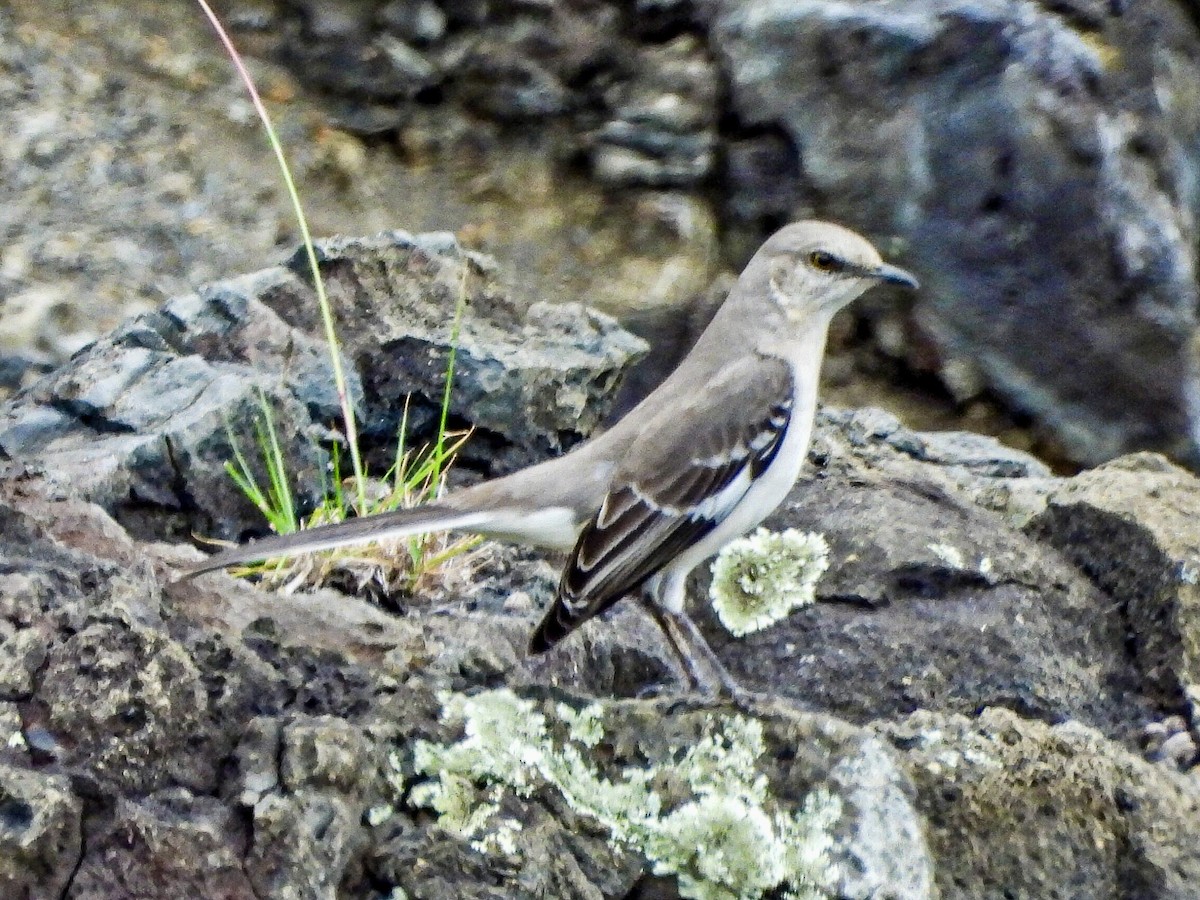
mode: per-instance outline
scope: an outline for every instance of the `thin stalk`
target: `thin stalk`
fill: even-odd
[[[466,282],[470,266],[464,258],[462,276],[451,329],[450,344],[437,434],[435,444],[433,475],[433,483],[435,494],[439,491],[443,464],[447,456],[445,449],[450,402],[463,313],[466,303]]]
[[[286,530],[276,529],[283,533],[292,533],[298,529],[294,503],[288,483],[286,462],[282,452],[270,407],[264,392],[260,388],[259,399],[262,418],[255,423],[259,443],[265,459],[270,480],[270,496],[275,507],[279,512]]]
[[[207,0],[197,0],[225,47],[249,94],[263,125],[278,163],[297,219],[317,296],[330,353],[336,388],[341,409],[355,477],[360,512],[366,511],[366,481],[359,450],[356,423],[338,350],[339,346],[330,305],[323,284],[311,234],[295,183],[272,121],[250,74],[244,64],[230,37]]]

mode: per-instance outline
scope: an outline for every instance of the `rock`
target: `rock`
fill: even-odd
[[[934,879],[942,897],[987,900],[1011,897],[1085,896],[1101,898],[1139,897],[1178,900],[1193,897],[1200,872],[1200,856],[1188,836],[1200,829],[1200,807],[1193,778],[1144,761],[1076,722],[1053,726],[1024,719],[1010,710],[986,709],[977,718],[921,712],[877,729],[901,752],[904,767],[917,785],[917,806],[927,818],[930,848],[939,862]]]
[[[182,647],[163,632],[127,621],[104,622],[84,618],[77,633],[58,636],[49,649],[47,666],[34,695],[56,698],[48,710],[45,727],[60,743],[59,761],[68,767],[86,765],[88,775],[102,790],[147,793],[176,783],[197,791],[212,788],[215,760],[194,752],[209,736],[202,715],[205,693],[202,673]]]
[[[963,485],[1020,482],[1022,475],[1045,476],[1041,463],[984,439],[913,434],[888,415],[863,411],[853,414],[828,414],[817,430],[813,453],[819,464],[765,524],[770,528],[820,532],[830,545],[830,567],[816,588],[820,603],[800,610],[773,628],[735,640],[719,626],[703,601],[697,603],[711,640],[733,672],[756,689],[776,692],[858,723],[903,715],[915,709],[969,713],[985,705],[1005,706],[1052,723],[1073,718],[1118,739],[1129,737],[1129,721],[1143,721],[1150,715],[1150,698],[1160,699],[1127,656],[1125,629],[1113,614],[1117,602],[1063,562],[1055,550],[1021,534],[1002,516],[973,502]],[[706,597],[710,575],[704,566],[693,578],[693,597]]]
[[[1075,460],[1094,464],[1131,449],[1152,448],[1200,461],[1199,415],[1192,400],[1197,390],[1195,232],[1200,203],[1192,157],[1182,149],[1195,143],[1200,114],[1194,95],[1196,30],[1182,5],[1163,0],[1128,7],[1086,3],[1026,4],[957,1],[933,6],[855,2],[712,3],[710,42],[730,79],[729,111],[748,128],[782,129],[795,147],[802,183],[800,208],[864,228],[922,278],[915,320],[937,348],[943,371],[971,369],[972,380],[1034,416]]]
[[[1119,603],[1114,612],[1124,624],[1130,637],[1129,652],[1166,707],[1191,707],[1200,697],[1200,534],[1195,526],[1200,519],[1200,480],[1155,454],[1140,454],[1124,457],[1070,479],[1049,494],[1047,509],[1031,521],[1026,530],[1060,551]]]
[[[242,863],[248,834],[235,811],[216,798],[197,796],[177,787],[142,798],[121,798],[110,820],[97,824],[88,840],[89,852],[71,884],[70,896],[82,900],[103,900],[117,896],[158,897],[219,897],[231,900],[253,900],[257,896]]]
[[[620,89],[612,117],[594,135],[591,156],[593,173],[602,182],[618,186],[643,185],[654,187],[696,186],[711,174],[715,163],[718,80],[715,65],[697,39],[687,35],[662,46],[643,49],[634,62],[632,77]]]
[[[369,411],[363,433],[382,442],[393,442],[409,395],[409,419],[417,434],[425,433],[440,407],[454,334],[455,309],[461,295],[464,301],[450,410],[455,424],[470,422],[476,429],[466,456],[487,457],[494,472],[508,470],[565,450],[586,436],[602,421],[608,400],[625,367],[643,353],[644,345],[607,317],[576,305],[537,304],[521,310],[501,287],[491,259],[462,250],[450,235],[411,236],[396,233],[369,240],[334,240],[322,244],[322,269],[333,304],[343,350],[362,373]],[[297,280],[264,298],[289,322],[312,330],[318,327],[316,305]]]
[[[361,852],[359,815],[344,799],[310,791],[301,791],[285,797],[270,795],[254,806],[252,827],[256,840],[244,864],[254,886],[254,896],[293,896],[303,898],[335,898],[353,860]]]
[[[438,5],[430,0],[393,0],[381,8],[377,14],[378,20],[388,29],[404,39],[420,44],[428,44],[436,41],[445,35],[447,24],[447,17]]]
[[[5,896],[42,900],[61,897],[70,883],[81,854],[81,800],[71,792],[67,777],[38,772],[27,768],[0,763],[0,889]]]
[[[564,85],[537,61],[514,51],[508,54],[497,52],[485,55],[477,52],[467,53],[456,81],[458,93],[467,109],[506,122],[524,122],[562,115],[568,108],[570,96]]]
[[[787,135],[776,130],[766,129],[756,134],[729,137],[724,145],[724,167],[722,176],[727,185],[724,199],[724,214],[734,227],[732,237],[747,235],[733,250],[738,258],[749,258],[757,248],[753,244],[758,235],[770,231],[774,223],[790,220],[798,208],[803,208],[798,150]]]
[[[1093,464],[1130,449],[1155,448],[1188,463],[1197,461],[1195,232],[1200,203],[1193,153],[1200,122],[1195,92],[1197,35],[1184,3],[1156,0],[1137,3],[956,1],[925,7],[865,2],[747,3],[683,0],[494,3],[487,0],[364,2],[242,1],[228,10],[276,113],[320,232],[392,228],[401,197],[405,222],[419,228],[454,228],[518,266],[523,296],[585,298],[612,311],[650,296],[681,268],[707,283],[717,274],[705,241],[648,242],[631,222],[648,186],[671,186],[719,220],[722,257],[735,267],[783,220],[816,213],[866,230],[925,279],[913,312],[881,295],[859,307],[874,323],[874,345],[922,372],[936,372],[955,399],[994,395],[1032,420],[1056,457]],[[16,389],[137,309],[229,272],[254,266],[296,234],[260,131],[216,41],[196,41],[192,8],[105,0],[37,10],[13,7],[0,21],[7,75],[0,80],[11,170],[0,214],[4,250],[0,273],[6,313],[0,339],[0,390]],[[365,136],[352,170],[330,165],[328,123]]]
[[[765,751],[758,762],[771,795],[786,809],[798,809],[807,796],[824,793],[835,798],[840,809],[825,866],[838,896],[867,899],[885,889],[896,898],[932,898],[932,872],[920,824],[912,815],[911,789],[880,742],[868,733],[824,717],[782,708],[761,715]],[[516,822],[517,858],[529,863],[545,858],[545,864],[517,866],[503,883],[510,897],[626,895],[638,875],[634,855],[614,844],[591,845],[604,829],[581,812],[592,798],[564,802],[552,782],[534,785],[533,803],[512,796],[501,800],[503,811]],[[594,760],[603,779],[630,780],[630,772],[680,756],[714,727],[728,721],[729,710],[664,700],[656,703],[633,701],[598,706],[606,754]],[[435,845],[405,829],[389,845],[388,878],[397,878],[410,895],[496,896],[483,889],[478,857],[463,855],[460,838]],[[654,781],[665,811],[690,794],[687,786],[665,774]],[[560,694],[531,693],[536,713],[555,721]],[[442,732],[436,741],[454,740],[454,732]],[[526,752],[521,748],[497,747],[496,752]]]
[[[473,838],[435,824],[435,814],[415,799],[429,779],[415,768],[419,740],[449,746],[464,733],[443,715],[444,705],[508,687],[552,717],[599,699],[605,739],[582,758],[610,779],[660,758],[678,762],[704,729],[736,711],[683,698],[686,682],[648,614],[625,602],[550,653],[528,660],[523,645],[554,587],[554,568],[528,552],[494,548],[436,592],[407,598],[396,613],[330,590],[281,596],[219,573],[183,583],[171,580],[192,549],[140,542],[94,504],[64,497],[64,486],[10,464],[0,472],[0,625],[13,651],[0,723],[8,747],[0,775],[0,811],[46,808],[40,842],[21,842],[19,878],[39,872],[37,884],[72,885],[79,895],[368,897],[400,887],[410,896],[499,897],[678,895],[678,886],[548,786],[496,796],[497,816],[521,824],[504,838],[493,821]],[[837,897],[991,897],[1014,885],[1023,896],[1069,896],[1083,883],[1099,898],[1187,896],[1196,863],[1193,722],[1125,652],[1124,624],[1105,613],[1117,600],[1056,550],[1048,521],[1081,498],[1110,497],[1128,475],[1146,479],[1166,502],[1158,543],[1183,548],[1196,525],[1172,511],[1189,508],[1194,482],[1156,458],[1136,458],[1075,479],[1053,479],[1039,462],[982,437],[913,433],[885,414],[869,411],[825,413],[813,447],[814,475],[796,489],[777,522],[821,529],[833,548],[834,564],[819,587],[823,602],[746,641],[713,640],[732,668],[773,697],[751,708],[766,745],[753,767],[788,810],[815,796],[835,797],[839,810],[818,842],[837,867]],[[1004,506],[1004,496],[1043,497],[1043,509],[1023,518]],[[664,773],[655,785],[668,805],[681,802],[681,778]],[[237,342],[210,330],[210,354],[231,359]],[[1157,522],[1152,499],[1140,498],[1137,519]],[[38,771],[49,764],[71,771],[71,781]],[[80,826],[84,796],[97,811]]]
[[[65,492],[100,503],[133,530],[148,534],[147,517],[169,515],[174,533],[241,536],[261,527],[262,516],[233,485],[224,467],[234,456],[231,433],[265,485],[254,423],[262,415],[260,397],[266,396],[302,508],[313,504],[328,454],[315,443],[326,439],[325,424],[341,420],[329,358],[314,334],[321,333],[314,296],[301,278],[283,267],[225,281],[167,303],[161,311],[140,316],[77,356],[70,365],[45,377],[0,410],[0,450],[42,473]],[[458,344],[451,408],[453,426],[475,423],[476,460],[487,458],[500,470],[560,452],[590,433],[605,416],[605,398],[643,345],[608,318],[575,306],[537,305],[523,312],[501,291],[488,258],[462,252],[451,237],[391,234],[369,241],[329,241],[320,248],[337,315],[350,388],[366,443],[379,442],[381,471],[389,466],[409,394],[409,446],[429,440],[440,408],[454,335],[454,310],[460,284],[468,291]]]
[[[172,301],[159,312],[138,317],[76,356],[69,366],[45,376],[0,410],[0,451],[40,471],[66,493],[100,503],[135,531],[150,511],[175,517],[175,533],[238,533],[262,517],[238,490],[232,490],[223,464],[234,457],[228,434],[239,435],[242,453],[258,462],[254,420],[261,415],[261,397],[271,410],[284,454],[301,489],[300,502],[310,501],[326,457],[315,450],[313,440],[321,431],[310,423],[308,410],[275,378],[257,375],[247,365],[276,353],[277,371],[299,383],[296,393],[324,418],[334,416],[330,393],[331,377],[314,340],[293,331],[250,295],[264,284],[253,278],[232,281],[216,291]],[[213,362],[196,354],[201,347],[213,354]],[[263,479],[261,463],[254,467]]]

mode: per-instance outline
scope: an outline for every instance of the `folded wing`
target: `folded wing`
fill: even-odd
[[[708,385],[697,385],[697,396],[680,408],[661,411],[632,443],[617,470],[598,512],[582,531],[563,574],[556,600],[531,639],[531,653],[547,650],[581,624],[637,589],[673,560],[716,528],[744,497],[756,477],[773,461],[791,419],[793,396],[790,368],[780,360],[752,355],[725,370]]]

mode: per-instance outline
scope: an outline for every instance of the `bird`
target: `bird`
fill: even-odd
[[[564,455],[449,494],[424,505],[357,518],[289,534],[271,536],[215,554],[184,572],[188,577],[242,563],[435,531],[458,531],[568,553],[555,598],[529,639],[530,654],[548,651],[584,623],[626,597],[639,598],[654,615],[693,681],[708,693],[741,691],[684,610],[688,573],[727,544],[760,524],[784,499],[800,475],[811,438],[817,404],[819,375],[830,323],[835,313],[875,285],[888,283],[916,290],[919,281],[909,272],[887,262],[865,237],[834,223],[806,219],[783,226],[760,246],[691,350],[664,381],[614,425]],[[704,675],[705,664],[717,681]]]

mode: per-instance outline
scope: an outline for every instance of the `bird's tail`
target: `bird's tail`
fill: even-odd
[[[529,654],[539,654],[549,650],[574,630],[581,623],[560,600],[556,600],[546,612],[530,638],[528,649]]]
[[[476,531],[486,533],[492,532],[503,513],[499,511],[463,510],[435,502],[418,507],[347,520],[289,534],[271,536],[243,545],[224,550],[185,570],[184,578],[239,564],[308,552],[371,542],[375,540],[390,540],[417,534],[450,530]]]

